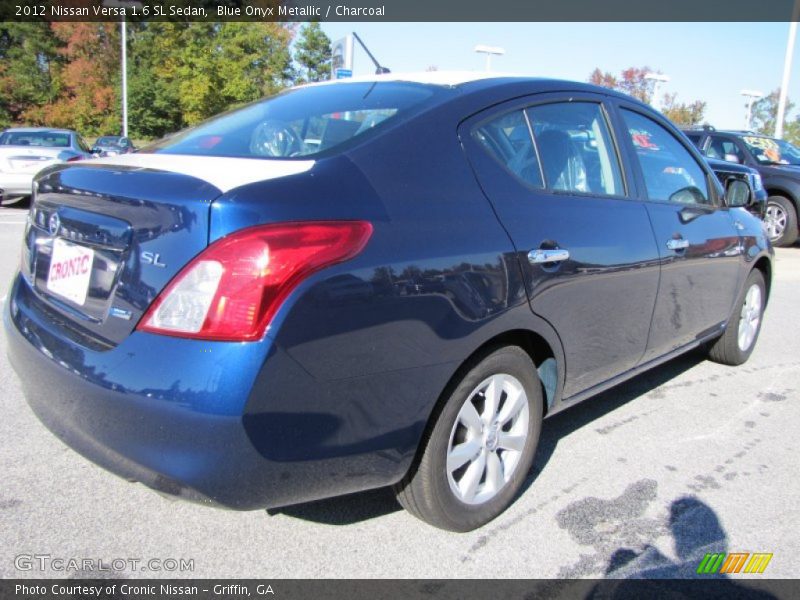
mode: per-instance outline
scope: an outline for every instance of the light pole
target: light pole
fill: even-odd
[[[789,83],[797,28],[797,22],[800,15],[800,0],[795,0],[790,26],[784,63],[784,68],[779,98],[774,135],[777,138],[782,138],[783,132],[783,124],[785,116]]]
[[[740,94],[747,99],[746,109],[745,130],[751,130],[752,107],[755,101],[764,97],[763,92],[752,90],[741,90]]]
[[[125,16],[120,17],[121,45],[121,93],[122,115],[122,137],[128,137],[128,115],[127,92],[127,30]],[[143,6],[142,3],[135,0],[102,0],[102,6],[112,8],[122,8],[139,9]]]
[[[122,116],[122,125],[123,123],[122,133],[123,137],[128,137],[128,117],[127,94],[127,31],[126,22],[123,16],[120,24],[121,30],[121,76]]]
[[[658,110],[660,103],[658,100],[658,91],[661,83],[665,83],[670,81],[670,77],[659,73],[648,73],[644,75],[644,79],[654,82],[653,83],[651,98],[651,105]]]
[[[492,46],[482,45],[475,45],[474,51],[477,53],[482,53],[486,55],[486,70],[487,72],[491,71],[491,56],[494,55],[500,56],[505,54],[504,48]]]

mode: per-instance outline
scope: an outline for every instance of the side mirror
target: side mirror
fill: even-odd
[[[724,160],[728,162],[736,163],[740,163],[740,161],[737,155],[735,154],[728,153],[724,155]]]
[[[744,207],[749,204],[752,193],[749,184],[742,180],[734,179],[729,182],[726,189],[725,198],[726,205],[730,207]]]

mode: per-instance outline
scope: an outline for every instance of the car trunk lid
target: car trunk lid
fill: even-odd
[[[59,156],[64,149],[62,148],[50,148],[30,146],[8,146],[0,148],[0,171],[22,174],[34,174],[42,169],[55,163],[59,162]]]
[[[136,153],[55,166],[35,178],[35,192],[25,238],[21,269],[39,305],[64,332],[80,343],[103,347],[113,347],[131,333],[148,307],[178,272],[208,245],[211,203],[223,193],[248,183],[298,174],[311,169],[315,161],[289,161],[179,155],[163,153]]]
[[[84,164],[49,170],[38,177],[26,232],[21,269],[42,307],[53,314],[53,320],[87,344],[112,347],[129,335],[148,306],[179,269],[207,245],[210,202],[221,193],[218,188],[197,178],[174,172],[115,165]]]

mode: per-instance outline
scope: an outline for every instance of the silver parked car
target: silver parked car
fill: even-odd
[[[4,202],[31,195],[33,177],[44,167],[61,162],[68,162],[92,157],[92,153],[88,145],[79,134],[72,130],[38,127],[32,128],[10,128],[0,133],[0,197]]]

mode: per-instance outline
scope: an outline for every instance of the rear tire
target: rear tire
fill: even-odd
[[[763,314],[766,301],[766,287],[763,274],[758,269],[754,269],[748,277],[743,291],[729,320],[724,333],[713,345],[710,349],[709,356],[713,361],[730,366],[738,366],[747,361],[756,344],[763,319]]]
[[[768,236],[773,245],[780,247],[784,247],[792,245],[796,240],[798,236],[798,216],[795,206],[791,200],[782,196],[770,196],[767,201],[766,215],[764,219],[766,226]]]
[[[464,532],[478,528],[495,518],[509,506],[519,491],[531,467],[541,428],[543,403],[541,387],[534,364],[526,352],[514,345],[488,350],[464,367],[462,376],[445,393],[445,399],[432,425],[424,436],[418,460],[403,480],[394,486],[398,501],[410,513],[436,527],[452,531]]]

